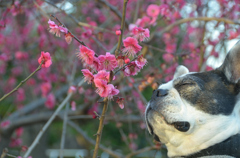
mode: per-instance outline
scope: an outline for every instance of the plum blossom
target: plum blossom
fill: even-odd
[[[106,84],[109,80],[110,74],[111,73],[104,70],[102,70],[100,71],[96,74],[94,75],[94,79],[100,79],[106,82]],[[113,81],[115,78],[116,77],[113,77]]]
[[[92,73],[87,69],[83,69],[81,70],[84,76],[85,83],[86,82],[89,84],[93,82],[94,77]]]
[[[50,18],[48,22],[50,29],[50,31],[48,31],[54,35],[55,33],[57,37],[60,37],[60,32],[68,33],[66,32],[68,32],[67,28],[60,26],[56,25],[54,21],[51,21]]]
[[[39,64],[43,63],[42,64],[41,67],[44,68],[45,68],[49,67],[52,63],[51,57],[49,52],[45,52],[43,51],[42,50],[41,55],[38,60]]]
[[[126,67],[124,70],[124,75],[127,76],[136,75],[139,71],[140,70],[134,61],[133,61],[127,66]]]
[[[96,57],[93,58],[92,68],[96,70],[97,71],[101,70],[101,64],[98,58]]]
[[[119,67],[123,67],[123,66],[125,62],[125,57],[123,56],[118,56],[117,59],[118,65]]]
[[[65,40],[69,45],[71,43],[72,39],[74,36],[69,32],[65,34]]]
[[[135,62],[139,69],[142,69],[144,67],[142,66],[146,66],[144,65],[148,62],[147,61],[144,57],[143,59],[143,55],[139,55],[141,56],[138,56],[137,60]]]
[[[42,96],[46,96],[48,94],[52,87],[50,82],[44,82],[46,83],[42,83],[41,86]]]
[[[165,53],[164,55],[163,53],[163,58],[167,63],[168,61],[168,63],[173,61],[174,57],[173,55],[169,53]]]
[[[134,38],[135,38],[141,42],[146,40],[150,37],[149,30],[148,29],[144,29],[141,27],[134,27],[131,32],[132,32]]]
[[[45,106],[49,109],[53,109],[55,106],[55,97],[51,92],[47,97],[47,99],[45,103]]]
[[[81,59],[79,60],[82,60],[82,62],[88,64],[92,64],[94,59],[95,52],[92,50],[86,47],[81,45],[82,46],[79,46],[80,51],[77,56]]]
[[[230,39],[228,40],[234,39],[238,37],[239,33],[236,32],[231,30],[230,32],[229,30],[229,34],[230,34],[228,39]]]
[[[167,4],[163,4],[159,6],[159,10],[161,15],[164,16],[168,16],[170,12],[169,10],[169,6]]]
[[[112,84],[107,85],[109,86],[110,90],[109,91],[108,98],[110,99],[114,98],[112,97],[116,95],[119,93],[119,90],[115,88]]]
[[[123,39],[123,44],[125,48],[122,50],[127,56],[133,56],[143,48],[138,44],[138,42],[135,38],[131,37],[127,37],[124,41]]]
[[[116,104],[117,102],[119,106],[122,110],[124,107],[124,98],[118,98],[116,102]]]
[[[0,127],[3,128],[7,128],[10,124],[11,123],[10,120],[6,120],[6,121],[1,122]]]
[[[23,127],[20,127],[15,130],[17,138],[18,137],[20,137],[23,133],[24,130]]]
[[[110,90],[111,92],[111,87],[108,85],[107,84],[104,80],[98,79],[94,79],[95,86],[97,87],[96,93],[97,93],[102,97],[108,97]]]
[[[121,30],[116,30],[116,35],[121,35]]]
[[[154,4],[152,4],[148,6],[147,11],[147,15],[151,17],[157,17],[159,14],[159,6]]]
[[[68,90],[68,93],[75,93],[76,91],[76,87],[74,86],[70,86]]]
[[[118,64],[116,59],[114,55],[112,55],[108,52],[107,51],[106,55],[100,55],[98,58],[101,64],[101,69],[108,70],[112,71],[113,70],[117,67],[117,63]]]
[[[73,101],[71,103],[71,110],[74,111],[76,110],[76,103],[77,102]]]
[[[151,20],[148,16],[146,16],[142,17],[142,18],[137,20],[136,22],[136,26],[137,25],[141,27],[145,27],[149,25]]]

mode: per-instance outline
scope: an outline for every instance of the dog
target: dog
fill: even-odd
[[[154,90],[150,101],[149,101],[145,111],[145,117],[148,130],[150,134],[154,136],[154,139],[166,145],[168,157],[173,158],[177,157],[190,158],[208,157],[225,158],[240,158],[240,75],[240,42],[238,42],[228,53],[222,65],[218,68],[214,70],[205,72],[191,72],[184,66],[178,66],[172,80],[159,86],[158,89]]]

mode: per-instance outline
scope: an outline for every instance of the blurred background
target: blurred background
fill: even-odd
[[[59,38],[49,32],[48,19],[58,22],[51,17],[51,13],[56,17],[79,39],[99,55],[109,52],[114,53],[118,40],[118,36],[115,32],[120,29],[123,5],[123,0],[114,1],[110,0],[0,0],[0,97],[12,90],[23,80],[39,66],[38,61],[41,51],[50,52],[53,64],[48,68],[41,69],[13,94],[4,100],[0,102],[0,155],[4,148],[8,148],[10,154],[22,157],[43,126],[67,95],[70,86],[76,86],[83,78],[81,70],[88,65],[82,64],[76,56],[80,45],[75,39],[68,45],[63,34]],[[209,71],[220,66],[228,50],[238,41],[240,9],[239,0],[129,0],[127,5],[125,29],[123,39],[129,36],[133,27],[149,28],[150,38],[140,44],[143,48],[140,53],[147,59],[148,63],[137,75],[126,77],[120,70],[113,83],[120,91],[119,96],[124,98],[124,109],[121,109],[114,99],[109,104],[102,136],[100,152],[101,157],[118,157],[114,154],[119,153],[125,157],[152,157],[167,158],[165,145],[154,141],[148,133],[144,120],[144,114],[145,108],[152,95],[152,91],[162,83],[172,79],[175,69],[179,65],[185,65],[192,71]],[[85,83],[76,88],[75,93],[44,134],[31,154],[32,158],[42,158],[47,157],[58,158],[62,148],[64,157],[92,157],[99,120],[96,114],[101,114],[103,99],[98,96],[93,86]]]

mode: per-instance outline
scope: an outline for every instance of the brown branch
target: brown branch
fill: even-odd
[[[163,29],[163,30],[158,33],[158,35],[162,35],[164,33],[169,31],[175,26],[185,23],[196,20],[199,21],[206,21],[206,22],[210,21],[214,21],[223,22],[229,24],[233,24],[240,25],[240,23],[238,22],[236,22],[226,18],[222,18],[210,17],[193,17],[191,18],[187,18],[179,20],[175,22],[170,25],[169,25]]]
[[[68,123],[67,121],[68,125],[69,125],[82,135],[84,139],[93,145],[97,144],[96,143],[94,140],[89,137],[88,136],[79,126],[72,121],[69,120]],[[100,145],[99,148],[109,154],[114,157],[119,158],[124,157],[119,153],[115,152],[109,149],[102,145]]]
[[[18,90],[18,88],[22,85],[30,78],[38,71],[40,70],[43,63],[43,60],[42,62],[35,71],[31,73],[28,77],[19,83],[19,85],[10,92],[9,93],[4,95],[0,100],[0,102],[13,93]]]
[[[152,147],[147,147],[133,152],[127,155],[126,154],[126,158],[130,158],[135,155],[146,152],[151,150],[158,149],[156,146],[150,146]]]
[[[81,41],[69,30],[58,18],[53,15],[51,15],[54,19],[55,17],[55,21],[56,20],[63,26],[68,29],[68,31],[73,37],[76,41],[77,41],[82,45],[86,46],[86,44],[82,41]]]
[[[122,16],[121,27],[120,31],[121,29],[121,35],[119,37],[117,48],[115,51],[115,56],[117,57],[120,51],[121,46],[122,42],[123,33],[124,33],[125,20],[126,12],[127,4],[128,0],[124,0],[123,11]]]
[[[101,139],[103,127],[104,127],[104,122],[105,116],[108,106],[108,98],[106,98],[108,97],[104,98],[104,105],[102,113],[100,119],[99,127],[96,135],[97,136],[96,138],[96,142],[93,155],[93,158],[97,158],[98,151]]]
[[[119,19],[122,19],[122,15],[120,11],[114,6],[109,3],[105,0],[96,0],[99,2],[110,9]],[[126,27],[128,28],[129,22],[128,21],[124,22],[126,23]]]

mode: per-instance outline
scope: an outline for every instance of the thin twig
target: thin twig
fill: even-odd
[[[190,17],[192,18],[187,18],[179,20],[175,22],[170,25],[169,25],[163,29],[163,30],[158,33],[158,35],[162,35],[164,33],[169,31],[175,26],[185,23],[196,20],[199,21],[214,21],[223,22],[229,24],[233,24],[240,25],[240,23],[238,22],[236,22],[226,18],[222,18],[210,17]]]
[[[38,71],[40,70],[43,62],[42,62],[35,71],[31,73],[28,77],[19,83],[19,85],[10,92],[9,93],[4,95],[0,100],[0,102],[13,93],[18,90],[18,88],[22,85],[30,78]]]
[[[109,3],[105,0],[96,0],[106,6],[114,13],[115,13],[115,16],[116,14],[118,18],[121,19],[122,19],[122,15],[120,11],[114,6]],[[124,22],[126,23],[126,27],[128,27],[129,23],[128,21]]]
[[[126,64],[122,67],[118,69],[114,72],[114,75],[119,72],[119,71],[123,69],[127,66],[131,64],[131,62],[137,59],[138,57],[139,56],[142,55],[140,54],[137,56],[135,57],[127,64]]]
[[[67,97],[66,97],[56,110],[51,117],[40,131],[39,133],[31,145],[28,149],[24,156],[24,158],[28,157],[37,144],[44,133],[53,121],[60,111],[64,106],[70,99],[73,94],[74,93],[68,93]],[[84,80],[81,80],[78,85],[83,84]]]
[[[8,149],[6,148],[4,148],[0,158],[4,158],[7,154],[8,153]]]
[[[73,128],[83,136],[83,138],[93,145],[97,144],[96,143],[94,140],[89,137],[88,136],[79,126],[72,121],[68,120],[68,121],[67,123]],[[124,157],[119,153],[115,152],[109,149],[102,145],[100,145],[99,148],[112,156],[116,158],[119,158]]]
[[[124,34],[125,20],[126,12],[127,4],[128,0],[124,0],[123,11],[122,16],[121,27],[120,31],[121,29],[121,35],[119,36],[117,48],[115,51],[115,56],[117,57],[120,51],[121,46],[122,42],[123,32]]]
[[[53,15],[50,15],[57,20],[61,25],[68,29],[68,31],[73,37],[76,41],[77,41],[82,45],[86,46],[86,44],[82,41],[81,41],[69,30],[58,18]]]

